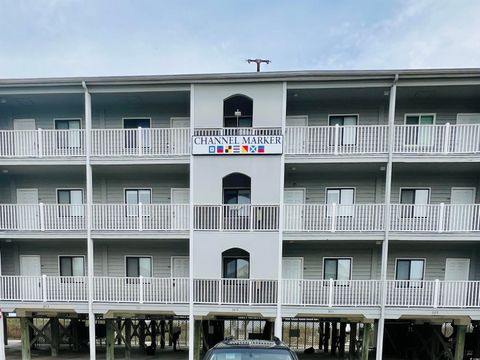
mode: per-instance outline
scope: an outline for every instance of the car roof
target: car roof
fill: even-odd
[[[235,348],[247,348],[270,349],[284,349],[289,350],[288,346],[278,340],[274,341],[264,340],[246,340],[230,339],[228,338],[223,341],[217,344],[214,348],[218,349]]]

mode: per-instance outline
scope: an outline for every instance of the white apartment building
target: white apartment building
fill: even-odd
[[[453,69],[447,70],[355,71],[304,71],[264,73],[0,80],[0,304],[3,315],[20,317],[22,337],[22,359],[30,359],[36,343],[48,343],[53,357],[69,350],[62,344],[69,343],[75,351],[87,345],[94,360],[97,348],[104,346],[107,360],[114,359],[114,344],[125,344],[125,358],[131,358],[133,343],[146,348],[147,337],[162,346],[178,327],[191,359],[198,359],[202,345],[210,346],[228,334],[253,338],[277,336],[298,349],[311,346],[323,351],[363,357],[381,356],[422,358],[427,350],[415,346],[408,334],[434,343],[460,360],[467,353],[480,357],[480,293],[480,69]],[[5,358],[5,329],[0,325],[0,358]]]

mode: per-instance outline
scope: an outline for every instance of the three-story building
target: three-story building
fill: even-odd
[[[448,335],[454,330],[456,360],[463,358],[465,337],[475,337],[480,343],[480,204],[480,71],[459,70],[379,71],[330,71],[130,77],[0,80],[0,235],[1,257],[0,297],[1,311],[21,318],[22,358],[30,359],[32,346],[41,339],[50,345],[52,356],[57,356],[63,341],[72,343],[74,349],[90,345],[90,358],[95,359],[96,338],[106,338],[107,359],[113,359],[115,343],[124,343],[126,357],[130,357],[134,338],[141,348],[158,341],[160,347],[180,329],[191,359],[198,358],[201,337],[210,346],[228,334],[249,337],[279,337],[293,346],[312,346],[323,351],[361,353],[364,359],[372,347],[380,360],[383,354],[404,355],[411,343],[408,333],[424,339],[444,333],[434,341],[449,347]]]

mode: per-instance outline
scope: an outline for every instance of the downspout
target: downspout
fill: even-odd
[[[96,347],[95,324],[95,315],[93,311],[93,287],[94,265],[94,249],[93,240],[91,235],[92,219],[92,170],[90,158],[91,158],[91,124],[92,120],[91,101],[91,97],[85,81],[82,81],[82,85],[85,95],[85,144],[86,166],[86,195],[87,209],[86,213],[87,243],[88,285],[88,309],[89,331],[90,360],[96,360]]]
[[[394,126],[396,98],[397,83],[399,79],[399,75],[396,73],[394,81],[390,89],[388,120],[388,158],[386,170],[385,191],[384,227],[384,240],[382,244],[381,277],[381,292],[380,315],[378,323],[376,357],[377,360],[381,360],[383,355],[383,345],[385,322],[385,310],[387,294],[387,278],[389,237],[391,218],[391,211],[390,207],[391,199],[391,190],[393,163],[392,164],[394,139]]]

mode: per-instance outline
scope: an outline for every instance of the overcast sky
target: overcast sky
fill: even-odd
[[[184,1],[180,0],[0,0],[0,78],[59,76],[123,75],[254,71],[254,65],[248,65],[244,60],[250,57],[260,57],[273,60],[264,70],[341,69],[480,67],[480,0],[349,0],[295,0],[289,1],[257,0],[253,1],[203,0]]]

